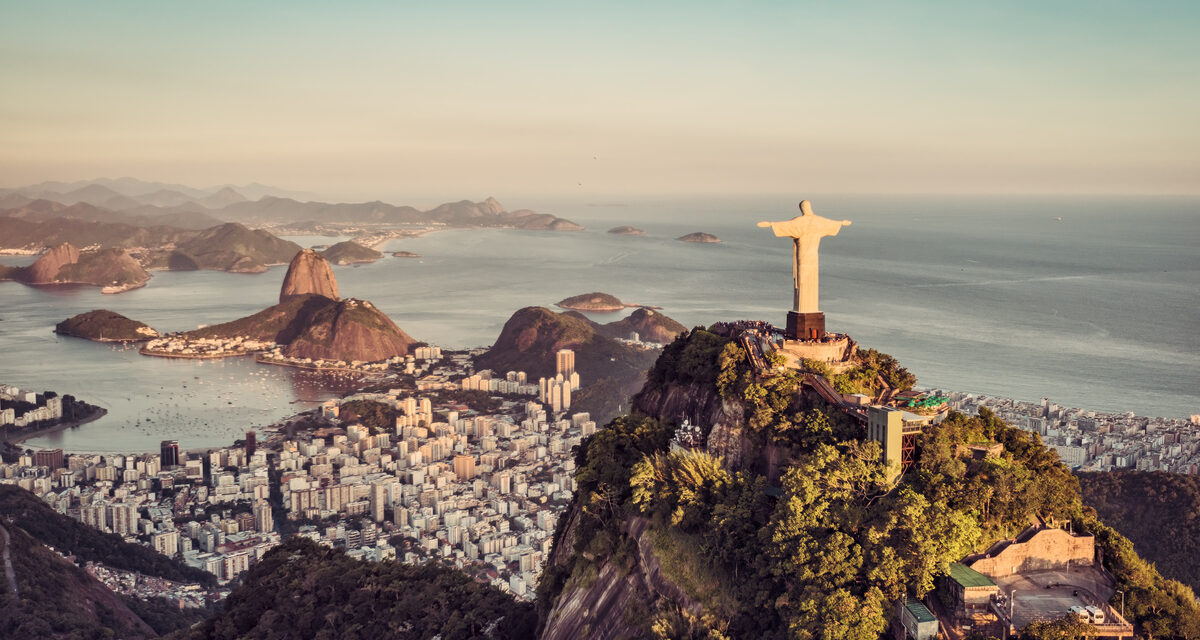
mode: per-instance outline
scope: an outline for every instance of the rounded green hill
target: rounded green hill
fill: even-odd
[[[581,311],[602,312],[609,312],[624,309],[626,305],[620,300],[610,294],[599,292],[594,292],[573,296],[559,301],[556,305],[563,308]]]
[[[109,310],[99,309],[80,314],[58,323],[55,327],[55,333],[102,342],[139,342],[159,337],[159,333],[147,325]]]

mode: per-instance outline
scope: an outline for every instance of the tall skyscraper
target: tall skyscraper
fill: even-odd
[[[160,445],[161,455],[161,467],[165,469],[170,467],[174,467],[180,465],[179,446],[178,441],[170,440],[163,440]]]
[[[371,485],[370,496],[371,509],[373,519],[377,522],[383,522],[385,517],[385,509],[388,497],[388,490],[387,486],[380,482]]]
[[[556,374],[559,374],[568,379],[575,370],[575,355],[573,350],[565,349],[558,351],[556,355]]]
[[[256,432],[251,430],[246,432],[245,437],[245,451],[248,459],[254,456],[256,449]]]
[[[270,505],[265,501],[260,501],[255,503],[253,508],[254,522],[255,529],[260,532],[269,532],[274,530],[273,516]]]

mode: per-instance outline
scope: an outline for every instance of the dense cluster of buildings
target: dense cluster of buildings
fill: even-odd
[[[270,350],[276,347],[275,343],[268,341],[259,341],[246,336],[238,336],[230,338],[188,338],[181,335],[173,335],[149,341],[141,350],[142,354],[172,357],[189,358],[220,358]]]
[[[1057,406],[1044,397],[1037,403],[957,392],[937,392],[948,397],[952,407],[964,413],[975,414],[982,405],[1013,426],[1040,434],[1044,443],[1057,451],[1063,462],[1074,469],[1086,471],[1107,471],[1126,468],[1189,474],[1200,474],[1200,415],[1191,416],[1190,420],[1137,416],[1132,413],[1108,413]]]
[[[558,419],[537,403],[506,400],[498,414],[484,415],[447,408],[435,411],[410,397],[393,396],[391,403],[400,412],[395,429],[385,433],[352,424],[342,429],[329,429],[279,443],[278,467],[283,503],[289,519],[309,525],[299,533],[325,544],[343,546],[353,555],[375,560],[396,557],[412,562],[434,558],[488,578],[519,596],[530,596],[559,516],[569,503],[574,486],[571,448],[597,428],[585,413]],[[405,542],[396,549],[397,536]],[[364,399],[360,394],[345,401]]]
[[[145,600],[154,597],[168,598],[178,603],[182,607],[203,607],[211,598],[211,594],[198,584],[172,581],[157,577],[117,569],[88,561],[84,567],[85,571],[116,593]]]
[[[486,389],[499,401],[499,409],[486,413],[409,388],[357,394],[325,403],[314,413],[320,425],[296,434],[293,422],[264,428],[262,441],[254,431],[238,446],[189,454],[175,441],[162,441],[158,454],[66,454],[57,449],[24,454],[13,464],[0,464],[0,483],[15,484],[39,496],[55,510],[94,527],[146,545],[228,582],[249,569],[288,532],[301,535],[367,560],[398,558],[411,562],[434,560],[456,566],[522,597],[531,597],[558,518],[568,505],[574,488],[572,448],[597,429],[586,413],[566,414],[552,398],[545,405],[533,400],[540,386],[527,383],[524,372],[509,372],[502,378],[472,370],[464,353],[443,358],[437,348],[424,348],[422,361],[411,356],[390,364],[412,373],[414,382],[441,380],[433,390]],[[197,588],[125,574],[97,565],[93,573],[120,587],[175,598],[187,607]],[[364,427],[345,406],[364,407],[364,401],[387,409],[391,422]],[[555,380],[568,388],[579,383],[571,353],[563,353]]]
[[[22,428],[38,422],[61,420],[63,415],[62,397],[23,390],[11,385],[0,385],[0,401],[6,401],[0,404],[0,426],[11,426]],[[15,407],[2,405],[13,403],[22,403],[34,406],[18,415]]]

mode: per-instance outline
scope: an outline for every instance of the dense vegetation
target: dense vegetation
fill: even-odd
[[[99,309],[76,315],[55,325],[55,333],[100,341],[142,341],[155,337],[157,333],[145,324],[109,310]]]
[[[127,607],[159,635],[166,635],[179,630],[188,628],[219,612],[221,607],[219,602],[210,603],[203,607],[186,607],[181,609],[177,601],[163,597],[156,597],[145,599],[122,595],[121,598]]]
[[[56,512],[30,492],[11,485],[0,485],[0,514],[27,532],[40,542],[52,547],[65,554],[72,554],[81,562],[94,561],[115,568],[183,582],[196,582],[206,585],[215,585],[215,577],[202,570],[190,567],[163,555],[146,546],[125,542],[119,535],[102,532],[79,521]]]
[[[1138,555],[1155,564],[1162,574],[1190,585],[1193,589],[1200,588],[1200,476],[1126,470],[1101,473],[1082,473],[1078,475],[1084,503],[1094,508],[1103,520],[1111,523],[1131,540]]]
[[[916,377],[906,369],[891,355],[870,348],[858,350],[855,360],[848,370],[838,373],[833,372],[829,366],[822,362],[814,361],[804,361],[807,370],[825,377],[839,393],[862,393],[873,397],[886,389],[901,391],[910,390],[916,383]]]
[[[873,640],[885,631],[895,598],[928,594],[950,563],[1023,529],[1034,515],[1094,532],[1105,551],[1105,563],[1126,592],[1128,611],[1144,633],[1194,638],[1200,631],[1191,621],[1200,611],[1186,586],[1164,579],[1133,553],[1128,541],[1099,522],[1079,501],[1078,482],[1036,436],[1010,427],[985,409],[977,416],[951,414],[939,428],[928,430],[913,468],[896,484],[888,484],[878,445],[863,441],[859,427],[797,395],[798,375],[786,371],[767,377],[755,376],[740,345],[698,327],[667,347],[649,376],[650,384],[713,385],[723,400],[744,407],[747,440],[775,449],[786,463],[777,488],[751,465],[733,469],[720,458],[706,451],[669,451],[675,425],[642,415],[623,416],[582,444],[578,452],[578,521],[569,540],[561,534],[556,544],[573,544],[571,560],[547,568],[538,596],[549,600],[571,586],[586,585],[603,559],[631,569],[637,542],[622,533],[632,519],[645,518],[651,523],[648,536],[665,572],[702,611],[697,615],[671,602],[632,616],[646,621],[641,631],[659,637],[831,638]],[[890,357],[870,351],[862,366],[895,387],[915,382]],[[1005,448],[999,456],[981,460],[962,454],[964,445],[999,442]],[[1057,627],[1029,630],[1029,637],[1055,637]]]
[[[397,413],[391,406],[371,400],[359,399],[341,403],[339,411],[339,420],[347,424],[357,423],[367,427],[371,435],[382,433],[394,433]]]
[[[305,538],[295,538],[271,551],[244,578],[242,584],[226,599],[224,611],[195,628],[176,635],[179,640],[232,640],[310,638],[361,640],[373,638],[411,638],[452,640],[474,638],[518,639],[532,637],[536,619],[531,605],[519,602],[492,587],[478,583],[458,571],[434,565],[408,565],[394,561],[370,563],[350,559],[342,551],[322,547]]]

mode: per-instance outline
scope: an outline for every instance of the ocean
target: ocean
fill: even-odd
[[[1032,400],[1045,396],[1063,406],[1182,418],[1200,411],[1200,253],[1200,199],[1160,197],[876,197],[812,196],[816,214],[854,222],[820,244],[820,301],[830,330],[849,333],[861,345],[893,354],[919,378],[920,385]],[[783,220],[798,215],[797,198],[609,198],[603,199],[527,198],[505,204],[554,213],[586,226],[583,232],[537,232],[491,229],[447,230],[389,242],[382,250],[418,252],[420,259],[386,257],[372,264],[334,267],[342,296],[370,299],[413,337],[449,348],[488,346],[514,310],[592,291],[609,292],[625,301],[656,306],[689,327],[730,319],[763,319],[782,326],[791,303],[791,242],[755,225],[759,220]],[[28,441],[27,445],[79,451],[152,451],[162,439],[178,439],[185,449],[225,445],[251,427],[264,425],[343,391],[344,383],[244,359],[209,361],[164,360],[51,333],[54,323],[92,308],[109,308],[168,332],[245,316],[276,302],[284,266],[256,276],[210,272],[157,272],[145,288],[113,296],[88,287],[33,288],[0,282],[0,381],[34,390],[53,389],[108,408],[109,415],[94,423]],[[719,244],[687,244],[674,239],[697,230],[721,237]],[[618,224],[643,228],[645,236],[621,236],[605,233]],[[336,238],[292,238],[302,244],[328,244]],[[28,258],[4,257],[3,264],[27,264]],[[593,314],[599,322],[618,318],[619,314]]]

